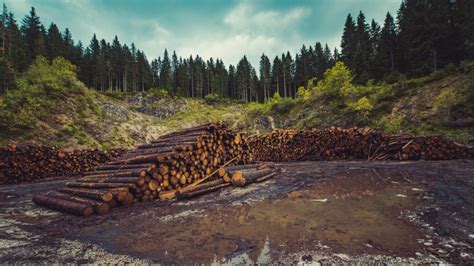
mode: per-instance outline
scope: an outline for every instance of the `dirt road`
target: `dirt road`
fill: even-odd
[[[232,263],[305,262],[429,262],[474,263],[474,161],[457,160],[453,161],[427,162],[306,162],[276,164],[283,170],[281,174],[269,181],[239,189],[230,187],[213,194],[186,201],[149,202],[115,210],[106,215],[80,218],[62,214],[34,206],[30,195],[61,186],[63,181],[56,181],[16,186],[0,187],[0,263],[68,263],[132,262],[183,263],[198,262],[208,264]]]

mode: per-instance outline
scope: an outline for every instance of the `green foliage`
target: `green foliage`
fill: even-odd
[[[390,134],[395,134],[399,133],[403,131],[407,128],[407,126],[404,115],[386,115],[388,116],[384,116],[376,123],[377,127],[378,127],[382,129],[386,132]]]
[[[352,80],[353,78],[351,72],[347,66],[342,62],[338,61],[335,66],[327,70],[324,74],[324,79],[320,81],[316,87],[314,87],[314,91],[318,96],[331,99],[337,98],[346,95],[350,94],[350,92],[354,90],[354,85],[352,85]]]
[[[161,97],[168,96],[169,94],[169,93],[168,89],[164,88],[152,88],[148,90],[147,93],[155,96],[159,96]]]
[[[205,103],[209,105],[215,105],[222,102],[222,100],[218,94],[216,93],[213,93],[206,95],[204,98]]]
[[[373,109],[373,105],[370,103],[369,99],[365,96],[357,100],[357,101],[354,106],[353,105],[354,110],[358,111],[365,116],[367,116],[370,110],[371,111]]]
[[[303,87],[299,87],[297,91],[296,96],[297,99],[308,100],[310,98],[311,94],[311,90],[307,89],[306,88],[302,86]]]
[[[78,81],[75,72],[75,67],[63,58],[56,58],[50,65],[44,57],[38,57],[28,70],[21,75],[17,82],[18,89],[14,90],[8,91],[0,108],[0,127],[11,131],[15,131],[34,128],[37,120],[41,120],[57,102],[64,100],[68,93],[84,94],[84,87],[82,83]]]

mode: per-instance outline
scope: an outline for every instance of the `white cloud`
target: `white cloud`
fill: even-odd
[[[234,30],[241,31],[248,31],[253,32],[258,31],[273,32],[277,32],[285,30],[290,26],[305,18],[310,15],[311,11],[308,7],[296,7],[289,10],[285,10],[285,12],[274,10],[257,10],[248,3],[244,2],[239,4],[230,11],[224,18],[224,23],[229,26]]]
[[[198,42],[190,42],[178,48],[177,52],[185,56],[194,55],[199,54],[202,58],[207,59],[211,57],[216,58],[216,56],[222,59],[227,64],[236,64],[241,59],[244,54],[249,58],[258,58],[264,50],[271,50],[279,48],[280,43],[278,39],[274,37],[270,37],[261,35],[257,36],[252,36],[248,34],[238,34],[216,41],[211,38],[207,39],[203,38]]]

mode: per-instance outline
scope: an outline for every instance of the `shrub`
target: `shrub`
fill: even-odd
[[[65,100],[68,93],[73,93],[84,94],[85,90],[85,86],[77,79],[74,66],[66,60],[62,58],[56,58],[50,65],[44,57],[38,57],[30,67],[21,76],[17,81],[17,85],[18,89],[8,91],[4,97],[4,101],[0,109],[0,128],[4,128],[13,131],[25,128],[34,128],[37,119],[40,119],[47,114],[52,106],[60,100]]]
[[[317,95],[329,98],[337,98],[345,94],[349,94],[354,89],[354,85],[352,83],[353,78],[351,71],[347,68],[343,62],[338,61],[335,66],[327,70],[324,74],[324,79],[320,81],[314,89]]]
[[[214,105],[219,103],[223,101],[222,100],[219,95],[215,93],[213,93],[206,95],[204,98],[206,104],[210,105]]]
[[[369,112],[373,109],[373,105],[370,103],[369,99],[365,96],[361,98],[353,105],[353,109],[360,112],[362,115],[367,116]]]
[[[147,93],[151,94],[152,95],[164,97],[164,96],[168,96],[169,94],[168,90],[165,88],[152,88],[148,90],[147,89]]]

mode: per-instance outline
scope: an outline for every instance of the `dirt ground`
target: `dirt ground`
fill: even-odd
[[[474,160],[457,160],[453,161],[387,162],[301,162],[276,164],[283,171],[272,180],[242,188],[227,187],[218,192],[187,201],[148,202],[114,210],[107,215],[80,218],[37,207],[31,202],[31,195],[62,186],[64,181],[58,180],[32,184],[0,187],[0,263],[147,263],[151,262],[164,264],[179,263],[226,264],[322,262],[395,263],[401,262],[416,263],[445,262],[467,264],[474,264]]]

